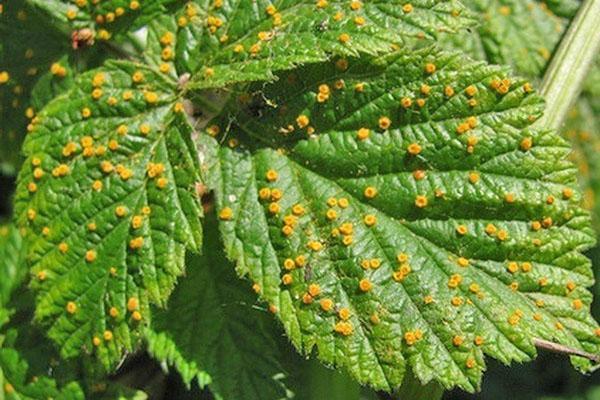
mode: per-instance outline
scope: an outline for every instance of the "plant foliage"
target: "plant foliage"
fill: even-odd
[[[249,70],[260,67],[267,75],[236,73],[236,79],[225,79],[215,60],[246,56],[233,51],[227,43],[214,50],[214,57],[196,57],[209,65],[193,76],[183,90],[175,72],[185,68],[192,73],[201,67],[182,64],[193,52],[204,52],[195,41],[185,40],[187,24],[170,25],[154,24],[148,35],[148,59],[159,46],[162,62],[145,64],[128,61],[109,61],[104,67],[79,75],[72,88],[46,106],[32,122],[24,150],[28,160],[20,173],[16,204],[20,223],[29,227],[30,262],[39,282],[35,286],[39,291],[36,318],[49,325],[49,335],[60,344],[63,357],[75,356],[83,349],[97,352],[107,366],[119,360],[123,350],[133,348],[140,323],[147,319],[147,303],[164,304],[182,270],[185,250],[199,250],[201,237],[200,212],[195,186],[198,180],[197,157],[190,141],[192,129],[184,114],[183,96],[187,90],[209,87],[221,87],[227,83],[270,78],[271,70],[290,68],[297,63],[322,60],[331,53],[357,54],[373,47],[379,51],[393,42],[417,33],[407,28],[397,34],[380,37],[357,34],[351,44],[310,28],[306,34],[324,47],[313,54],[314,45],[303,40],[292,46],[306,51],[269,67],[260,61],[278,60],[269,48],[279,40],[262,31],[251,39],[256,45],[247,63]],[[255,26],[274,29],[268,34],[294,41],[299,37],[297,29],[307,29],[306,17],[296,19],[294,14],[309,6],[281,6],[281,14],[271,12],[266,4],[258,17],[233,21],[243,25],[227,34],[233,39]],[[397,15],[388,7],[376,13],[372,6],[365,7],[365,12],[373,13],[389,23],[407,18],[427,32],[434,28],[450,30],[461,23],[460,8],[455,17],[450,11],[454,2],[423,3],[422,11]],[[234,9],[217,7],[219,15],[206,18],[219,26]],[[337,24],[358,29],[361,24],[343,19]],[[333,9],[322,10],[310,3],[320,19]],[[185,8],[186,16],[197,7],[190,2]],[[213,37],[219,28],[205,32]],[[442,13],[442,17],[432,17],[432,13]]]
[[[213,393],[222,399],[287,399],[289,392],[284,383],[285,375],[282,365],[285,356],[281,352],[273,334],[272,321],[266,311],[248,308],[256,301],[252,291],[236,277],[233,267],[221,250],[216,220],[211,215],[206,222],[206,240],[202,257],[191,256],[186,264],[188,274],[181,281],[169,301],[168,310],[155,313],[151,331],[147,334],[150,350],[157,359],[166,359],[174,365],[188,384],[195,377],[201,385],[208,383]],[[172,317],[176,309],[180,317],[175,322]]]
[[[14,329],[6,328],[13,312],[7,307],[11,296],[23,282],[26,271],[23,267],[22,258],[23,253],[21,236],[16,228],[5,225],[0,227],[0,273],[2,277],[0,288],[0,398],[34,399],[51,398],[59,398],[67,400],[83,399],[83,393],[77,382],[69,382],[62,387],[58,387],[56,381],[48,376],[30,376],[28,364],[14,347],[17,333]]]
[[[560,40],[573,13],[568,2],[541,2],[534,0],[519,1],[491,0],[468,0],[464,2],[472,12],[479,16],[480,25],[467,35],[447,35],[445,40],[449,46],[463,50],[475,59],[486,60],[491,63],[512,66],[518,73],[530,78],[538,78],[544,71],[547,63]]]
[[[596,243],[589,210],[597,183],[598,75],[595,69],[568,124],[566,136],[574,140],[579,171],[570,158],[570,142],[536,123],[544,111],[544,100],[533,90],[578,6],[578,1],[437,0],[389,1],[329,0],[156,0],[20,0],[0,6],[0,33],[11,37],[0,45],[0,171],[18,172],[14,221],[0,232],[0,398],[143,398],[145,394],[106,380],[133,353],[144,348],[164,367],[178,372],[187,388],[207,388],[219,399],[272,399],[293,397],[292,373],[270,311],[282,325],[287,338],[301,354],[347,371],[358,383],[391,393],[403,385],[404,393],[421,392],[423,383],[432,397],[443,389],[479,390],[488,355],[506,364],[531,360],[540,341],[568,348],[574,367],[588,373],[600,345],[600,328],[590,313],[594,275],[585,252]],[[41,358],[32,357],[40,331],[27,332],[30,316],[56,346],[66,372],[32,379],[55,355],[49,342],[39,338]]]
[[[199,250],[201,237],[200,210],[194,186],[197,181],[197,160],[191,156],[190,127],[182,113],[183,109],[174,92],[175,83],[146,66],[127,62],[114,62],[101,69],[80,76],[72,90],[48,105],[37,117],[39,121],[28,138],[24,148],[30,156],[20,175],[21,184],[17,196],[17,215],[31,228],[29,236],[32,270],[39,280],[36,286],[40,291],[36,315],[40,320],[53,322],[48,335],[63,345],[62,354],[68,356],[77,355],[82,347],[96,348],[106,362],[119,360],[123,346],[131,350],[133,343],[129,327],[145,319],[148,301],[163,304],[172,289],[176,276],[181,274],[186,249]]]
[[[2,40],[0,47],[0,101],[0,171],[7,173],[15,173],[19,164],[20,146],[29,120],[33,117],[35,110],[29,96],[38,77],[45,74],[49,70],[51,63],[65,52],[65,46],[58,32],[39,15],[34,12],[21,0],[16,0],[5,6],[0,16],[0,35],[4,38],[10,37],[10,40]],[[40,44],[46,41],[46,45]]]
[[[600,167],[600,123],[597,116],[600,112],[600,68],[597,64],[592,70],[587,80],[582,94],[576,105],[571,111],[563,132],[564,136],[570,140],[574,148],[572,159],[577,164],[579,172],[578,177],[584,193],[583,203],[584,207],[592,211],[592,216],[594,217],[595,227],[599,226],[598,216],[600,216],[600,203],[597,196],[600,191],[600,177],[596,172]]]
[[[341,74],[334,64],[314,66],[281,78],[282,83],[264,87],[260,95],[276,106],[262,110],[260,117],[237,103],[222,121],[234,121],[227,129],[216,121],[224,136],[242,143],[241,147],[215,146],[219,165],[206,168],[216,173],[213,179],[226,251],[260,288],[262,298],[274,306],[294,344],[308,352],[315,346],[322,361],[346,366],[358,380],[388,390],[400,384],[407,364],[424,383],[434,378],[447,387],[458,385],[469,391],[478,388],[485,353],[506,362],[527,360],[535,353],[532,338],[551,340],[593,352],[597,347],[596,324],[586,310],[592,297],[583,288],[593,283],[589,261],[578,252],[595,243],[588,216],[578,205],[575,168],[566,160],[569,146],[554,133],[528,127],[544,107],[525,81],[513,78],[506,70],[464,60],[462,56],[428,49],[417,52],[395,54],[369,62],[350,60],[348,70]],[[318,102],[319,93],[330,92],[326,102]]]

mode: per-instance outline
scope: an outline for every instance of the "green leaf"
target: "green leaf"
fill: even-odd
[[[41,76],[32,89],[31,94],[31,105],[34,110],[41,110],[47,104],[55,98],[63,94],[73,87],[77,72],[72,67],[73,61],[66,55],[54,63],[55,69],[58,65],[60,69],[54,70],[53,68]]]
[[[546,3],[533,0],[516,1],[506,0],[466,0],[462,2],[477,16],[477,20],[482,24],[470,34],[450,35],[445,36],[446,47],[463,50],[473,58],[487,61],[491,63],[512,66],[515,71],[531,79],[539,78],[543,72],[569,21],[558,16],[549,10]],[[574,14],[573,8],[577,10],[578,2],[574,7],[563,1],[560,5],[565,9],[556,11],[563,15]]]
[[[175,90],[175,82],[146,66],[128,62],[108,62],[105,67],[80,75],[72,89],[49,104],[39,113],[38,119],[24,145],[27,160],[20,174],[16,198],[16,211],[20,225],[27,228],[28,257],[37,280],[32,284],[38,293],[36,316],[48,329],[48,335],[60,345],[62,357],[73,357],[82,352],[95,352],[106,365],[119,361],[124,349],[131,350],[136,342],[140,328],[148,321],[148,303],[164,304],[173,288],[177,276],[182,273],[186,249],[197,250],[201,244],[200,208],[195,188],[198,167],[195,153],[189,140],[191,130]]]
[[[77,383],[70,383],[59,389],[53,380],[46,377],[37,377],[33,381],[27,374],[28,367],[26,362],[21,359],[16,351],[12,349],[0,348],[0,385],[3,391],[0,394],[0,398],[15,399],[40,399],[56,398],[68,400],[84,399],[83,392]]]
[[[198,385],[203,388],[212,381],[209,374],[200,367],[196,362],[192,361],[193,357],[185,357],[182,353],[182,351],[169,334],[162,332],[158,332],[150,328],[146,330],[145,336],[147,343],[147,350],[153,358],[174,368],[181,377],[185,384],[189,386],[193,382],[197,380]]]
[[[591,70],[583,91],[574,108],[570,112],[563,131],[563,136],[569,140],[574,148],[571,158],[577,164],[579,171],[578,178],[584,194],[583,206],[592,211],[596,230],[600,230],[600,201],[598,196],[600,190],[600,137],[600,101],[600,63]]]
[[[322,362],[344,367],[359,381],[387,391],[399,386],[408,366],[423,383],[435,380],[447,388],[458,386],[471,392],[479,387],[486,354],[505,363],[529,360],[536,355],[533,338],[546,339],[591,352],[598,352],[598,326],[588,312],[591,296],[585,288],[594,282],[589,260],[580,253],[595,243],[589,215],[579,207],[575,167],[565,159],[571,148],[555,133],[527,127],[542,113],[543,103],[524,80],[510,76],[507,69],[471,61],[462,55],[427,49],[366,61],[351,60],[349,69],[343,73],[331,64],[312,66],[281,76],[280,83],[253,87],[206,129],[211,134],[221,131],[218,142],[203,134],[201,149],[207,184],[215,190],[221,231],[227,255],[236,262],[239,273],[246,275],[260,287],[261,298],[275,308],[292,342],[307,355],[315,348]],[[587,360],[572,359],[582,369],[590,368]],[[330,93],[326,102],[318,102],[318,93]]]
[[[176,13],[170,23],[154,24],[163,41],[162,60],[171,60],[173,56],[180,74],[187,72],[195,74],[187,87],[195,89],[218,88],[234,83],[274,79],[276,71],[290,69],[305,63],[325,61],[333,55],[348,56],[387,53],[395,46],[401,45],[409,38],[436,38],[439,32],[455,32],[473,24],[473,20],[460,3],[453,0],[418,0],[409,4],[405,1],[395,0],[382,3],[340,0],[317,1],[313,0],[248,1],[244,0],[218,1],[198,0],[187,4]]]
[[[9,321],[11,313],[10,311],[4,308],[0,308],[0,328],[4,327],[5,324]],[[2,340],[4,339],[0,337],[0,342],[4,341]]]
[[[557,15],[563,17],[568,18],[572,18],[576,13],[581,5],[581,1],[577,0],[549,0],[545,2],[545,3],[552,12]]]
[[[60,39],[60,35],[48,23],[21,0],[15,0],[3,5],[3,11],[0,15],[0,35],[5,39],[0,46],[0,172],[11,174],[16,173],[21,162],[20,151],[21,144],[28,124],[36,110],[31,103],[29,96],[39,76],[49,70],[51,64],[63,55],[66,50],[64,44]]]
[[[22,245],[22,239],[18,230],[12,225],[0,225],[0,275],[2,278],[0,281],[0,307],[6,305],[9,300],[11,295],[15,289],[21,285],[27,274],[27,269],[25,263],[25,251]]]
[[[6,336],[0,333],[0,399],[9,399],[38,400],[53,398],[69,400],[84,399],[83,393],[79,385],[74,382],[70,382],[61,387],[58,386],[56,381],[49,376],[41,375],[32,376],[29,372],[29,367],[27,363],[15,349],[10,347],[13,338],[6,340]],[[9,311],[0,305],[0,327],[1,329],[8,320]],[[14,336],[13,332],[9,331],[7,336]]]
[[[298,360],[297,357],[290,356],[287,361],[289,366],[292,362],[297,375],[293,377],[294,389],[297,398],[302,399],[354,400],[365,400],[361,393],[361,386],[354,380],[346,374],[342,373],[338,370],[328,369],[316,360]]]
[[[266,312],[253,309],[256,297],[249,288],[237,279],[233,267],[223,254],[215,218],[209,218],[205,224],[205,242],[202,256],[189,256],[187,264],[187,276],[181,279],[168,304],[168,310],[156,312],[147,335],[150,352],[157,360],[165,361],[174,366],[187,384],[196,378],[201,387],[208,383],[212,392],[222,399],[277,399],[288,398],[289,392],[285,384],[285,376],[281,364],[285,357],[279,350],[272,323]]]
[[[154,0],[150,1],[138,0],[128,0],[80,1],[76,2],[67,0],[28,0],[32,5],[47,13],[53,19],[53,23],[68,27],[70,31],[90,29],[92,37],[102,41],[107,40],[120,33],[135,30],[143,26],[157,16],[166,12],[169,5],[177,2],[177,0]]]

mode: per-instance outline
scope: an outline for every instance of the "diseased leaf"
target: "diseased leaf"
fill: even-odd
[[[588,312],[592,296],[585,288],[594,282],[589,260],[579,253],[595,243],[589,215],[579,207],[575,167],[565,159],[571,148],[555,133],[528,127],[542,113],[543,103],[525,80],[510,76],[506,69],[471,61],[463,56],[427,49],[366,61],[349,60],[349,68],[343,72],[331,64],[312,66],[281,76],[279,83],[257,86],[238,96],[231,109],[206,128],[221,144],[204,134],[200,147],[209,186],[215,190],[221,231],[227,255],[237,262],[237,270],[254,281],[262,297],[277,313],[294,344],[308,355],[315,347],[322,362],[345,367],[359,381],[387,391],[398,387],[408,366],[423,383],[434,380],[446,387],[458,386],[469,391],[478,389],[487,354],[505,363],[529,360],[536,354],[533,338],[546,339],[591,352],[598,352],[598,326]],[[588,369],[587,360],[572,358],[577,367]]]
[[[187,264],[188,277],[181,279],[168,304],[168,309],[156,312],[147,336],[150,351],[157,360],[164,360],[174,366],[187,384],[196,378],[201,387],[207,384],[216,396],[223,399],[281,399],[290,397],[281,363],[285,356],[279,350],[271,320],[265,312],[251,308],[256,299],[250,289],[236,278],[233,267],[223,253],[215,218],[208,218],[205,224],[205,242],[202,256],[189,256]]]
[[[154,23],[156,34],[161,38],[162,48],[160,55],[163,61],[175,60],[179,73],[194,73],[188,87],[198,89],[223,87],[233,83],[273,79],[276,71],[291,69],[301,64],[324,61],[335,55],[381,54],[389,52],[394,46],[398,46],[410,38],[434,38],[441,32],[455,32],[475,23],[460,3],[452,0],[419,0],[409,4],[403,1],[369,2],[340,0],[326,1],[302,0],[258,1],[229,0],[220,2],[206,1],[189,2],[175,14],[169,23]]]
[[[510,0],[466,0],[462,2],[476,15],[481,24],[469,34],[447,35],[444,38],[448,47],[463,50],[473,58],[487,61],[491,63],[512,66],[516,72],[531,79],[540,78],[545,69],[546,65],[559,42],[569,21],[554,14],[548,7],[546,3],[535,0],[514,1]],[[561,1],[560,7],[555,10],[562,15],[572,15],[577,8],[572,6],[569,2]]]
[[[48,335],[60,345],[62,357],[74,357],[82,351],[96,352],[106,366],[119,360],[124,349],[132,350],[141,326],[148,320],[148,303],[164,304],[183,268],[185,249],[198,250],[201,242],[200,209],[194,185],[197,181],[197,161],[189,140],[190,128],[175,90],[176,83],[146,66],[128,62],[108,62],[105,67],[79,75],[73,88],[46,106],[39,114],[35,124],[24,145],[27,160],[20,174],[16,198],[16,211],[20,225],[28,228],[29,260],[37,280],[32,286],[38,291],[36,316],[48,329]]]
[[[13,391],[13,397],[9,396],[6,398],[25,398],[46,399],[54,393],[58,393],[55,387],[73,380],[67,363],[57,364],[58,356],[49,342],[37,327],[30,324],[33,311],[33,300],[31,294],[24,290],[28,270],[25,261],[25,247],[19,231],[12,225],[0,226],[0,303],[0,380],[5,379],[4,383],[0,385],[0,397]],[[65,391],[65,395],[82,394],[77,385],[71,385]],[[43,376],[44,382],[26,385],[35,376]],[[26,377],[25,381],[21,381],[21,376]]]
[[[53,18],[54,23],[69,27],[72,31],[89,29],[92,41],[96,39],[101,41],[111,39],[115,34],[134,30],[143,26],[157,16],[167,12],[169,5],[177,3],[177,0],[154,0],[150,1],[138,0],[118,0],[86,1],[78,3],[67,0],[28,0],[31,4],[44,11]]]
[[[63,94],[73,87],[77,71],[73,70],[72,66],[72,62],[67,55],[56,61],[46,73],[42,74],[31,91],[31,105],[34,110],[40,110],[47,104],[55,98]]]
[[[0,277],[3,277],[0,281],[0,306],[5,306],[9,300],[11,295],[16,288],[20,286],[27,274],[27,269],[25,263],[25,252],[22,243],[22,239],[18,229],[11,225],[0,225]]]
[[[35,304],[32,292],[21,287],[21,290],[14,292],[9,306],[14,309],[9,322],[6,327],[6,334],[5,347],[9,347],[18,353],[19,357],[29,365],[27,377],[45,376],[55,381],[59,387],[77,380],[83,387],[86,397],[101,400],[131,399],[140,400],[148,398],[143,392],[124,387],[107,377],[101,366],[93,358],[83,355],[75,359],[67,360],[61,359],[55,346],[46,336],[44,328],[32,323]],[[39,398],[46,400],[47,396]]]
[[[23,286],[19,290],[15,291],[8,306],[11,310],[10,320],[2,330],[5,335],[5,347],[9,347],[18,353],[20,359],[28,364],[28,376],[47,376],[55,381],[60,385],[80,378],[78,361],[71,362],[62,360],[52,342],[46,337],[44,329],[33,323],[34,301],[32,293]]]

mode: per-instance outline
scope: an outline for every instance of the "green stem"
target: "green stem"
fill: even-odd
[[[423,386],[420,381],[409,371],[407,371],[404,378],[402,385],[394,395],[393,398],[399,400],[438,400],[442,398],[444,392],[444,388],[435,382],[431,382]]]
[[[559,129],[567,113],[580,93],[583,82],[600,50],[600,0],[585,0],[561,41],[559,48],[554,54],[552,61],[545,74],[540,91],[545,98],[547,103],[546,110],[543,117],[537,122],[539,126],[550,129]]]

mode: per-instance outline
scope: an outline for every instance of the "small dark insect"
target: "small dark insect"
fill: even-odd
[[[94,34],[92,30],[88,28],[77,30],[72,32],[72,47],[76,50],[84,47],[88,47],[94,44]]]

